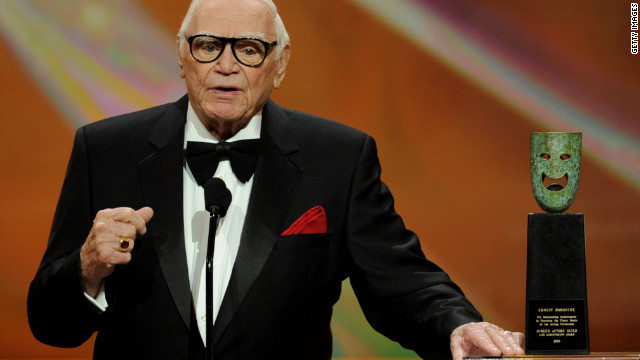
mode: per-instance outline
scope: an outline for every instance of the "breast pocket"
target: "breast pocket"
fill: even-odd
[[[324,248],[328,247],[331,234],[327,233],[320,234],[307,234],[285,235],[279,237],[275,244],[274,250],[291,249],[305,249]]]

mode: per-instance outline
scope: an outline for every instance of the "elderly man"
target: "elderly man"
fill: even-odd
[[[186,81],[187,95],[176,102],[91,124],[78,129],[46,252],[30,289],[28,301],[29,321],[35,337],[48,344],[67,347],[80,345],[98,330],[94,354],[95,359],[204,359],[206,333],[210,331],[214,359],[330,359],[331,349],[330,317],[344,279],[349,277],[367,318],[375,329],[424,357],[441,356],[459,359],[467,355],[520,355],[523,336],[486,323],[446,274],[423,256],[417,236],[406,229],[393,208],[393,197],[379,178],[380,170],[374,141],[364,133],[330,121],[282,108],[269,100],[271,91],[281,85],[290,55],[289,37],[271,0],[196,0],[191,4],[178,36],[180,74]],[[222,178],[232,194],[232,201],[216,232],[213,263],[212,328],[207,329],[205,258],[209,228],[208,215],[204,205],[203,184],[213,176]],[[219,164],[202,161],[208,144]],[[244,156],[233,155],[240,146]]]

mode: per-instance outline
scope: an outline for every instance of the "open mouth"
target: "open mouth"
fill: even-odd
[[[560,178],[556,179],[553,179],[548,177],[543,172],[542,176],[542,180],[543,186],[547,189],[551,191],[560,191],[564,189],[567,185],[568,181],[568,175],[566,174]]]
[[[228,92],[237,91],[237,88],[229,87],[217,87],[214,89],[221,91]]]

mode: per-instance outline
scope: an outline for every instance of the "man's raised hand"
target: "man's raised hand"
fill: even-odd
[[[138,210],[123,207],[112,209],[105,209],[98,212],[95,217],[91,231],[82,247],[80,255],[81,261],[81,273],[83,289],[94,298],[100,290],[103,280],[113,272],[116,265],[129,263],[137,234],[143,235],[147,232],[146,225],[153,215],[153,210],[149,207],[144,207]]]

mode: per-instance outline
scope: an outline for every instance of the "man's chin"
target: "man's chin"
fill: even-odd
[[[238,107],[233,104],[229,103],[223,103],[218,102],[214,103],[204,103],[199,113],[194,106],[194,109],[199,118],[204,121],[227,122],[232,122],[237,120],[241,118],[242,111],[239,110]]]

